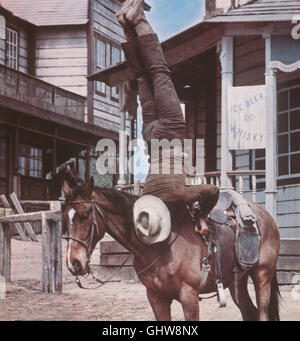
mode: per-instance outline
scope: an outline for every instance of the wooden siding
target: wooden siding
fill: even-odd
[[[281,236],[284,238],[290,238],[288,237],[299,238],[300,236],[300,184],[296,185],[281,186],[278,188],[277,201],[277,216],[278,224],[281,229]]]
[[[120,2],[116,0],[93,0],[93,25],[94,33],[92,45],[95,50],[96,36],[101,39],[102,38],[108,42],[116,46],[120,46],[121,43],[125,41],[125,39],[123,31],[116,19],[115,13],[120,9]],[[94,121],[95,124],[105,128],[118,132],[120,129],[121,117],[119,107],[119,102],[111,99],[111,93],[110,88],[106,86],[106,95],[101,95],[95,92],[95,85],[94,87],[93,107]],[[95,59],[93,62],[93,71],[96,71],[95,66]],[[126,127],[129,128],[129,121],[127,121]]]
[[[54,85],[83,96],[87,96],[87,81],[86,77],[88,72],[87,68],[88,62],[87,30],[86,26],[76,27],[38,28],[36,35],[36,76]]]

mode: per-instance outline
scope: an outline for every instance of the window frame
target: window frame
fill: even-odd
[[[44,177],[44,171],[43,162],[44,160],[43,149],[39,147],[24,144],[20,144],[19,147],[20,148],[19,155],[19,174],[23,176],[29,177],[37,179],[43,179]],[[38,151],[37,155],[31,155],[32,150],[36,150]],[[22,162],[21,163],[21,158],[25,159],[24,167],[21,166]],[[25,154],[22,154],[23,149],[26,150]],[[33,167],[31,167],[31,161],[33,161]],[[34,172],[34,174],[31,173]]]
[[[118,64],[122,61],[122,51],[121,47],[117,43],[112,40],[105,37],[95,32],[95,71],[98,71],[104,68],[106,68],[117,64],[112,64],[113,52],[112,54],[113,48],[114,48],[118,50],[120,55]],[[119,102],[119,97],[118,90],[116,92],[116,96],[113,89],[117,88],[118,89],[118,87],[112,87],[106,86],[104,82],[99,81],[95,81],[95,90],[96,94],[106,97],[109,95],[111,100],[118,102]],[[102,42],[104,44],[105,48],[105,64],[104,66],[98,65],[98,56],[99,58],[98,49],[98,41]],[[98,89],[98,83],[102,83],[104,88],[104,92]]]
[[[96,71],[98,71],[106,67],[106,43],[103,39],[98,36],[96,36],[95,39],[95,67]],[[98,51],[98,41],[99,41],[104,44],[104,46],[105,52],[104,50],[105,65],[101,66],[98,65],[98,56],[99,58]],[[95,92],[100,95],[106,97],[106,84],[103,82],[99,81],[95,81]],[[104,91],[102,91],[98,89],[98,85],[100,82],[102,88],[103,87],[104,87]]]
[[[279,100],[279,94],[282,93],[287,92],[287,108],[283,110],[280,110],[279,105],[279,101],[277,100],[277,124],[276,133],[277,140],[276,163],[276,173],[277,185],[297,184],[300,183],[300,172],[292,174],[291,163],[291,157],[294,155],[300,155],[300,149],[296,151],[291,151],[291,135],[300,132],[300,128],[295,129],[291,129],[291,113],[295,112],[300,111],[300,106],[294,107],[296,108],[291,108],[290,95],[290,91],[294,89],[300,89],[300,80],[295,81],[286,83],[279,87],[277,94],[277,98]],[[279,175],[279,157],[288,157],[288,174]],[[287,152],[283,152],[279,153],[279,140],[280,136],[287,136],[288,141],[287,148],[288,148]],[[256,162],[262,161],[266,159],[265,154],[262,156],[257,156],[257,151],[253,149],[252,154],[252,169],[256,170]],[[287,129],[283,131],[279,131],[279,119],[280,115],[284,115],[287,114]],[[257,178],[257,183],[261,186],[265,181],[265,177],[264,176]]]
[[[20,34],[19,30],[13,27],[7,25],[6,30],[5,49],[5,66],[10,68],[14,70],[19,70],[19,59],[20,39]],[[8,37],[9,37],[8,31],[12,31],[11,32],[16,34],[16,44],[15,46],[16,56],[8,56],[8,46],[10,45],[14,46],[13,44],[15,43],[8,41]],[[13,58],[15,61],[15,66],[17,67],[13,67],[9,65],[9,58]]]

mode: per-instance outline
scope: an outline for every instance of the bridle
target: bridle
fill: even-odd
[[[86,242],[80,239],[73,236],[72,233],[72,225],[70,225],[69,230],[69,234],[61,237],[66,240],[71,240],[75,241],[84,246],[87,251],[87,255],[89,260],[92,253],[92,244],[94,237],[95,232],[100,239],[100,232],[98,222],[97,224],[96,211],[97,211],[100,217],[104,224],[105,228],[108,226],[107,221],[103,212],[101,208],[96,204],[95,200],[87,200],[85,201],[80,201],[66,202],[65,205],[71,205],[89,203],[92,205],[92,226],[90,236]],[[95,288],[88,288],[83,286],[78,276],[76,276],[75,281],[78,286],[82,289],[95,289],[103,285],[109,281],[107,280],[103,281],[95,277],[95,276],[91,269],[89,272],[92,276],[92,277],[96,282],[101,283]],[[86,244],[90,241],[89,245]]]
[[[80,201],[66,202],[67,205],[73,205],[77,204],[90,203],[92,206],[92,224],[90,236],[86,242],[80,239],[73,236],[72,233],[72,225],[70,224],[69,230],[69,234],[62,237],[63,239],[76,241],[86,248],[88,256],[88,258],[90,258],[92,251],[92,242],[94,238],[96,232],[96,236],[100,237],[100,232],[96,216],[96,211],[97,211],[99,215],[105,226],[106,228],[107,226],[107,221],[103,212],[100,207],[96,204],[95,200],[89,200],[85,201]],[[90,241],[89,245],[88,246],[88,241]]]

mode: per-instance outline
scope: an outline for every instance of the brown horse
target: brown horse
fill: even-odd
[[[172,232],[168,243],[162,243],[150,246],[143,245],[137,237],[133,228],[133,207],[136,197],[114,189],[107,189],[95,188],[92,179],[87,183],[71,189],[66,182],[63,187],[66,199],[63,215],[64,226],[68,226],[67,266],[73,275],[84,275],[90,271],[89,263],[91,254],[97,242],[103,237],[106,232],[131,252],[134,256],[134,268],[140,280],[146,287],[148,299],[157,320],[171,320],[171,304],[173,300],[179,301],[183,309],[185,320],[195,321],[199,319],[199,294],[216,292],[215,278],[211,270],[204,285],[201,286],[202,269],[202,259],[207,255],[207,245],[199,235],[195,233],[191,217],[185,208],[179,209],[177,214],[173,221]],[[279,293],[276,276],[276,266],[279,250],[279,230],[274,220],[262,207],[250,202],[252,209],[256,215],[261,235],[260,248],[260,256],[258,264],[248,272],[240,272],[238,286],[238,301],[235,300],[233,277],[229,278],[227,283],[232,297],[240,310],[244,320],[279,320],[278,301]],[[223,235],[222,240],[231,245],[231,252],[222,256],[225,264],[230,265],[233,252],[234,239],[231,229],[221,225]],[[247,289],[247,280],[250,275],[255,287],[257,307],[253,304]]]

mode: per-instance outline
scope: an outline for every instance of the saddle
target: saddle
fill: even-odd
[[[241,271],[248,271],[258,263],[259,259],[259,253],[260,235],[256,218],[247,201],[237,193],[233,191],[226,191],[220,193],[219,199],[217,204],[206,219],[209,230],[208,238],[206,240],[208,247],[208,254],[203,261],[202,266],[203,272],[202,276],[203,280],[200,285],[204,286],[207,275],[207,269],[212,270],[207,265],[207,259],[214,270],[220,307],[226,306],[226,302],[223,288],[228,286],[234,279],[235,285],[236,300],[238,301],[238,273]]]
[[[241,270],[248,271],[259,262],[259,253],[260,233],[257,224],[257,220],[250,206],[248,201],[236,192],[231,190],[229,191],[220,192],[220,196],[217,204],[207,218],[211,227],[216,222],[220,224],[224,224],[228,223],[235,230],[235,255],[237,264]]]

